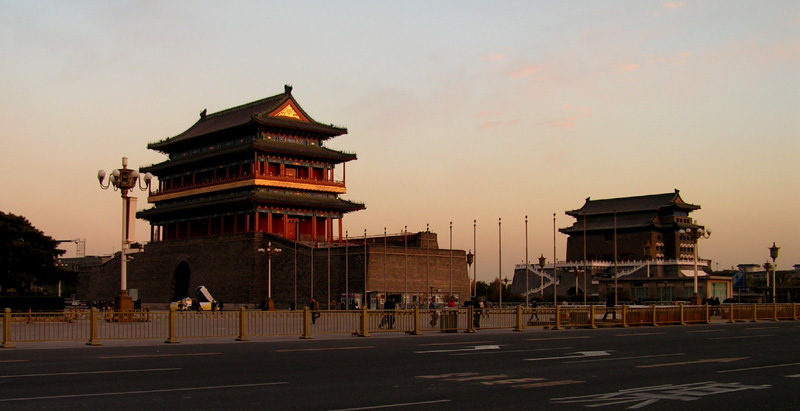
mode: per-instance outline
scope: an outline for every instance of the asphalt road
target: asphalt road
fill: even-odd
[[[30,409],[239,410],[259,409],[342,410],[406,409],[421,410],[497,410],[520,409],[563,410],[587,409],[706,410],[800,410],[800,352],[795,345],[800,339],[800,324],[791,321],[616,329],[548,331],[539,329],[516,332],[506,330],[465,334],[426,333],[420,337],[386,333],[368,338],[333,336],[308,340],[285,338],[244,342],[200,340],[169,345],[154,341],[106,343],[101,348],[61,343],[36,343],[0,351],[0,410]]]

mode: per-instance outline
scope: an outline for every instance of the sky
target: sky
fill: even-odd
[[[429,223],[442,248],[452,247],[475,252],[478,280],[512,275],[514,265],[543,254],[552,262],[555,227],[568,227],[575,221],[563,212],[581,207],[587,197],[598,199],[664,193],[679,189],[683,200],[703,207],[691,215],[713,233],[699,245],[700,257],[713,260],[719,269],[766,262],[773,241],[781,248],[778,269],[800,264],[800,3],[796,1],[399,1],[0,1],[0,211],[26,216],[42,232],[57,239],[86,239],[87,255],[109,254],[120,249],[121,201],[118,192],[100,190],[96,171],[117,169],[126,155],[132,168],[159,163],[167,159],[146,144],[179,134],[196,122],[203,108],[211,113],[281,93],[285,84],[292,84],[294,98],[317,121],[347,127],[348,133],[327,143],[330,148],[357,153],[358,159],[346,164],[347,199],[366,203],[366,210],[346,215],[343,228],[354,235],[424,231]],[[563,261],[566,236],[555,234],[556,256]],[[138,220],[137,240],[149,240],[149,225]],[[139,209],[148,208],[145,192],[139,192]],[[65,243],[66,256],[74,256],[75,244]]]

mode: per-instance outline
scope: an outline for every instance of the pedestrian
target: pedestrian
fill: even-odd
[[[431,297],[430,300],[428,307],[430,313],[431,321],[430,319],[430,324],[432,327],[436,327],[437,321],[438,323],[439,311],[437,310],[437,306],[435,297]]]
[[[605,321],[609,313],[609,309],[611,309],[612,317],[613,320],[616,320],[616,314],[615,293],[613,292],[609,292],[608,294],[607,292],[606,306],[606,310],[602,320],[604,320]]]
[[[389,329],[393,329],[394,323],[394,317],[392,311],[395,311],[396,306],[392,297],[389,297],[384,304],[384,313],[381,320],[379,324],[379,328],[383,328],[385,325]]]
[[[538,312],[538,304],[537,300],[533,299],[531,299],[530,304],[531,309],[532,307],[532,312],[528,322],[532,322],[534,318],[538,321],[539,321]]]
[[[316,320],[320,317],[320,312],[319,314],[320,307],[318,302],[312,297],[310,302],[309,304],[309,308],[311,311],[312,324],[315,324]]]
[[[472,302],[473,312],[473,328],[480,328],[480,319],[481,319],[483,303],[480,297],[476,297]]]
[[[211,304],[211,310],[212,312],[217,311],[217,301],[212,299]]]
[[[451,296],[447,304],[448,308],[456,308],[456,302],[454,296]]]

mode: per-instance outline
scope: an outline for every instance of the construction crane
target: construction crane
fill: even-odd
[[[70,242],[76,244],[76,257],[81,258],[85,257],[85,253],[86,239],[78,238],[79,239],[65,240],[55,240],[59,243],[68,243]]]

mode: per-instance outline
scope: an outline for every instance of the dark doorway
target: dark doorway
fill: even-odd
[[[191,277],[189,265],[185,261],[180,263],[179,263],[174,272],[174,285],[172,301],[176,301],[188,297],[189,293],[190,275]]]

